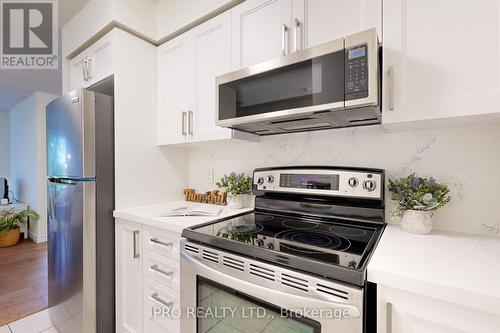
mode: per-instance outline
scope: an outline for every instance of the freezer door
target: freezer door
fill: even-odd
[[[95,118],[94,103],[95,97],[92,92],[83,89],[71,92],[54,100],[46,106],[47,152],[47,174],[51,176],[81,178],[88,178],[95,177]]]
[[[66,308],[71,316],[67,322],[73,333],[82,332],[95,332],[95,182],[85,182],[66,179],[57,179],[57,183],[49,180],[48,185],[48,291],[49,313],[60,314],[60,307]]]

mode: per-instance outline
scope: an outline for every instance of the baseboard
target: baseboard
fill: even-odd
[[[37,243],[40,243],[47,242],[47,235],[37,235],[31,232],[28,232],[28,237],[32,240]]]

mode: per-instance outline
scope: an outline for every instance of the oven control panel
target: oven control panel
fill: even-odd
[[[254,172],[253,184],[255,190],[264,191],[271,191],[289,193],[353,197],[377,199],[382,199],[384,191],[383,176],[383,172],[378,172],[342,169],[301,169],[303,168],[291,169],[259,169]]]

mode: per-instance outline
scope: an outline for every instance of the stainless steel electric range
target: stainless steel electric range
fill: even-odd
[[[358,333],[368,331],[367,319],[370,315],[371,290],[366,281],[366,265],[384,227],[384,170],[336,167],[281,167],[256,169],[253,176],[253,193],[256,197],[253,212],[186,229],[182,233],[184,239],[181,250],[181,308],[186,309],[197,309],[196,315],[184,315],[181,324],[182,332],[212,333],[229,331],[240,332],[329,332]]]

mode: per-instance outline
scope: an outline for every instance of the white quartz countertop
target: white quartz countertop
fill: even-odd
[[[428,235],[416,235],[403,232],[399,225],[388,225],[385,230],[368,265],[368,280],[378,284],[411,292],[491,313],[500,314],[500,238],[439,231],[434,231]]]
[[[208,216],[192,216],[170,217],[161,217],[167,212],[180,207],[199,207],[208,206],[213,207],[213,205],[182,201],[175,201],[162,204],[119,210],[114,211],[114,218],[125,219],[134,222],[168,230],[174,232],[181,233],[183,229],[189,227],[200,224],[206,223],[252,211],[254,208],[232,209],[222,205],[223,210],[220,215],[207,217]]]

